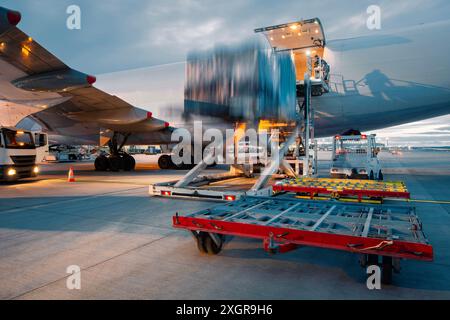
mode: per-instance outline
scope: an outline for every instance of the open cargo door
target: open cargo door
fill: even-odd
[[[324,31],[320,19],[316,18],[306,20],[255,29],[255,33],[262,33],[267,39],[274,51],[279,52],[287,51],[291,52],[295,64],[297,85],[302,85],[304,78],[306,72],[312,77],[313,86],[315,85],[321,90],[312,95],[318,95],[328,91],[326,82],[329,71],[329,67],[323,59],[324,50],[326,43]]]

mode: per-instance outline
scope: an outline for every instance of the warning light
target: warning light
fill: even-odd
[[[26,46],[23,46],[21,49],[21,53],[26,57],[28,57],[30,53],[30,48]]]
[[[236,196],[234,195],[225,195],[224,198],[224,200],[229,201],[234,201],[236,200]]]
[[[342,138],[339,136],[335,136],[336,141],[337,140],[340,140]]]
[[[361,135],[361,139],[367,139],[367,135]]]
[[[161,191],[161,195],[164,196],[171,196],[171,191]]]

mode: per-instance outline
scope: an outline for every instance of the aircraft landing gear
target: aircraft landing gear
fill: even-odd
[[[159,168],[165,170],[175,168],[175,166],[172,161],[170,156],[168,155],[162,155],[158,160],[158,164]]]
[[[101,155],[96,158],[94,164],[96,172],[97,171],[107,171],[109,168],[109,162],[108,158],[104,155]]]
[[[127,171],[131,171],[135,169],[135,159],[130,155],[122,150],[130,134],[120,134],[115,132],[112,137],[108,144],[110,151],[110,156],[101,155],[96,158],[94,165],[97,171],[107,171],[109,170],[115,172],[122,170]],[[119,135],[123,135],[123,140],[121,144],[118,144]]]

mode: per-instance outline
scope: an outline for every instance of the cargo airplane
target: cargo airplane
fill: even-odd
[[[174,128],[191,126],[193,120],[200,119],[210,127],[231,128],[235,123],[235,119],[225,119],[222,115],[208,114],[208,110],[190,114],[185,108],[185,85],[186,63],[178,63],[115,73],[101,76],[95,88],[96,77],[72,69],[48,51],[17,27],[21,19],[20,12],[0,7],[0,121],[2,125],[14,126],[24,118],[29,117],[38,122],[48,133],[83,144],[97,144],[109,141],[111,154],[109,158],[100,157],[95,166],[101,169],[122,167],[128,169],[134,168],[134,159],[122,152],[123,145],[170,144],[171,134]],[[301,89],[303,76],[308,67],[308,58],[317,56],[328,62],[331,71],[321,90],[317,91],[313,100],[315,111],[315,137],[330,136],[352,128],[366,131],[383,128],[443,115],[450,113],[450,60],[446,57],[450,49],[450,42],[445,40],[450,33],[450,20],[410,26],[402,29],[388,32],[375,32],[366,36],[335,40],[326,40],[321,21],[317,18],[254,30],[264,36],[275,51],[290,51],[297,76],[297,89]]]

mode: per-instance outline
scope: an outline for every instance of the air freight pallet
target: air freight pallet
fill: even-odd
[[[372,202],[381,202],[383,198],[399,198],[410,199],[410,194],[403,182],[386,182],[370,180],[342,179],[315,178],[301,177],[303,178],[286,179],[276,183],[273,187],[273,192],[294,192],[301,196],[313,199],[329,198],[338,199],[343,201]]]
[[[185,215],[176,214],[173,218],[173,227],[190,230],[195,237],[199,250],[211,254],[216,254],[221,251],[225,235],[262,239],[265,250],[271,253],[280,253],[290,251],[301,246],[309,246],[340,250],[361,254],[363,265],[378,264],[380,257],[384,281],[389,284],[393,270],[399,270],[398,263],[401,258],[428,261],[433,261],[433,250],[422,230],[422,224],[415,212],[415,207],[358,204],[327,201],[314,201],[283,197],[252,197],[246,196],[236,201],[226,203]]]

